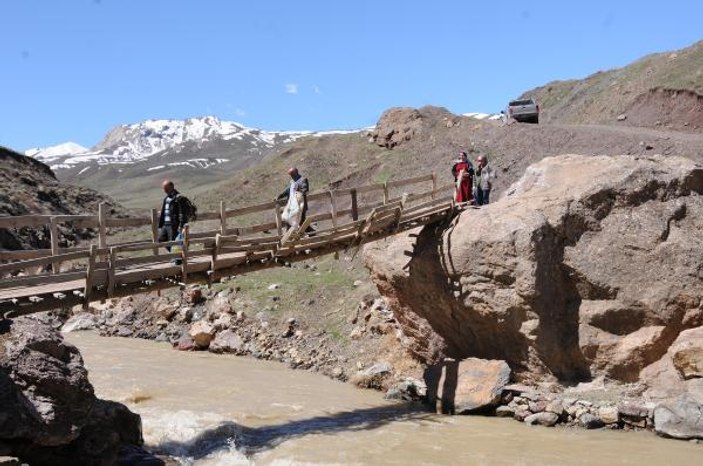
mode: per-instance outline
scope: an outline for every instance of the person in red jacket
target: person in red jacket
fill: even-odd
[[[456,202],[460,203],[473,201],[472,189],[473,187],[474,169],[465,151],[461,151],[459,155],[459,159],[454,162],[451,169],[452,174],[456,183]]]

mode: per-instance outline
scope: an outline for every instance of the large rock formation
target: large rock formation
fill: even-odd
[[[79,465],[114,464],[122,447],[142,444],[140,417],[121,404],[97,399],[87,376],[81,355],[75,347],[67,343],[51,326],[33,318],[26,317],[0,323],[0,454],[15,456],[32,465],[66,464]]]
[[[703,246],[703,169],[688,159],[676,157],[586,156],[571,155],[544,159],[531,167],[500,201],[483,208],[466,210],[448,226],[429,227],[366,248],[367,264],[381,293],[387,297],[404,331],[406,345],[422,360],[432,363],[446,356],[456,358],[475,357],[507,360],[519,381],[587,381],[599,378],[632,382],[644,377],[654,395],[656,387],[667,387],[659,396],[668,397],[674,385],[679,393],[701,390],[700,365],[700,338],[695,343],[685,331],[703,325]],[[683,342],[668,351],[679,336]]]

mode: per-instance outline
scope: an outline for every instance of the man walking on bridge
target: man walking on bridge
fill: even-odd
[[[307,210],[307,194],[309,190],[309,183],[307,178],[300,173],[296,167],[291,167],[288,171],[291,181],[284,191],[277,197],[277,200],[286,200],[287,202],[282,214],[282,219],[292,228],[297,228],[305,222]],[[315,231],[309,226],[306,231],[311,232]]]
[[[179,193],[176,189],[172,180],[163,180],[162,187],[166,195],[163,201],[158,225],[159,229],[158,242],[167,242],[175,240],[179,232],[187,221],[185,218],[185,214],[178,201]],[[172,248],[168,247],[166,249],[170,252]]]

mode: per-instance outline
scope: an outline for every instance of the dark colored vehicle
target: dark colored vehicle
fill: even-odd
[[[515,100],[508,103],[508,116],[519,122],[538,123],[539,121],[539,105],[532,99],[526,99],[522,100]]]

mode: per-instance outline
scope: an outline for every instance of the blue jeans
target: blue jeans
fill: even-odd
[[[485,205],[489,204],[489,201],[490,189],[480,189],[480,188],[476,190],[477,192],[476,201],[477,205]]]

